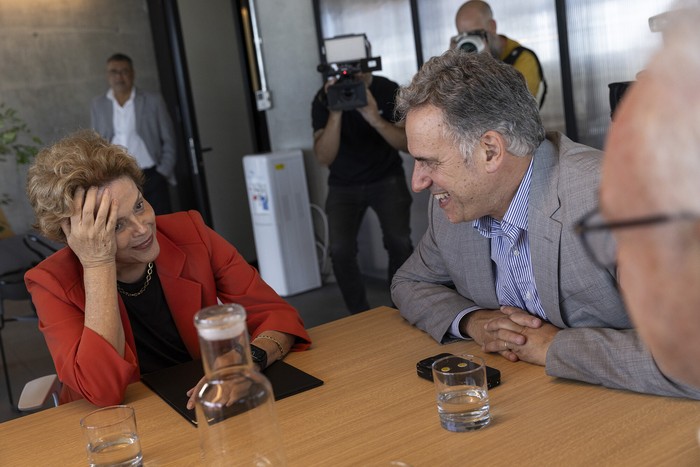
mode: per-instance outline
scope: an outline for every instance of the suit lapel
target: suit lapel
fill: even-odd
[[[471,221],[466,223],[463,227],[470,229],[469,235],[464,236],[463,244],[460,251],[472,253],[463,256],[465,265],[464,271],[468,277],[465,277],[464,283],[475,285],[468,291],[474,302],[489,308],[496,309],[500,306],[496,292],[494,270],[494,264],[491,259],[491,239],[482,236],[475,230]]]
[[[100,101],[103,108],[101,113],[105,119],[104,128],[98,128],[97,131],[101,133],[107,140],[111,142],[114,137],[114,107],[115,103],[105,95]]]
[[[496,293],[493,265],[490,255],[490,239],[482,236],[474,229],[472,220],[455,224],[451,223],[444,212],[438,207],[437,202],[432,197],[428,208],[434,231],[434,236],[438,241],[437,248],[441,255],[453,282],[461,295],[484,307],[497,309],[499,305]]]
[[[191,311],[201,309],[203,305],[201,299],[202,293],[200,284],[182,277],[186,254],[167,238],[158,231],[157,236],[160,248],[160,252],[156,262],[157,269],[164,293],[177,328],[189,353],[195,358],[199,357],[200,351],[197,333],[192,322],[194,313]]]
[[[557,147],[547,139],[535,151],[528,207],[528,234],[531,258],[537,291],[544,310],[552,324],[561,327],[566,327],[561,316],[559,304],[559,252],[562,226],[558,214],[560,203],[558,196],[559,169]]]
[[[141,126],[141,122],[143,121],[142,116],[144,110],[145,100],[143,93],[142,94],[137,87],[135,91],[134,101],[135,123],[136,131],[139,135],[143,134]]]

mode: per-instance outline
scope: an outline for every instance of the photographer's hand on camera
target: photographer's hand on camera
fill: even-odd
[[[340,146],[342,116],[344,111],[340,110],[332,110],[328,109],[329,114],[326,126],[314,133],[314,152],[319,163],[327,167],[331,165],[337,156]],[[328,104],[327,97],[328,89],[339,81],[337,77],[332,76],[327,78],[326,82],[324,85],[324,90],[326,101],[326,107]]]
[[[326,125],[323,129],[317,130],[314,134],[314,152],[319,163],[327,167],[335,160],[340,146],[340,138],[342,118],[342,111],[329,110],[329,115]],[[329,87],[336,83],[337,79],[333,77],[329,77],[324,85],[324,92],[327,94]]]
[[[371,73],[358,73],[354,78],[364,81],[366,94],[367,104],[361,107],[346,111],[352,112],[357,111],[372,128],[376,131],[394,148],[401,151],[407,151],[407,142],[405,129],[382,117],[377,102],[370,89],[372,78]],[[314,152],[319,163],[325,166],[330,166],[337,156],[340,146],[342,116],[345,111],[339,110],[329,110],[328,119],[324,128],[316,131],[314,135]],[[327,94],[329,88],[338,82],[337,78],[329,77],[324,85],[324,92]]]
[[[357,109],[366,121],[393,147],[400,151],[407,151],[407,140],[405,130],[403,126],[399,126],[390,121],[383,118],[379,112],[377,103],[368,86],[366,91],[367,97],[367,105]]]
[[[335,84],[338,80],[336,77],[332,76],[331,76],[327,78],[325,83],[324,86],[324,91],[326,94],[327,95],[329,87]]]
[[[367,122],[375,129],[379,126],[384,122],[387,122],[380,115],[377,103],[368,86],[366,89],[367,106],[357,108],[357,110]]]

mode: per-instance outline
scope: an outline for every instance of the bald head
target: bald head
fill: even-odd
[[[501,52],[503,48],[503,43],[497,35],[497,27],[496,22],[493,18],[493,14],[491,8],[487,3],[480,0],[472,0],[463,4],[459,9],[456,15],[456,26],[459,34],[469,33],[477,31],[485,31],[488,50],[496,58],[500,57]]]
[[[487,3],[480,0],[472,0],[463,4],[458,10],[456,16],[456,27],[459,33],[467,32],[480,29],[484,29],[488,31],[488,26],[493,20],[493,13],[491,8]]]
[[[700,90],[697,85],[700,80],[700,49],[696,46],[700,41],[700,9],[696,7],[682,12],[664,32],[666,44],[622,99],[608,136],[602,172],[600,207],[608,221],[632,221],[660,215],[667,216],[664,222],[642,225],[632,228],[613,230],[617,246],[618,274],[628,309],[643,339],[651,350],[658,365],[666,375],[700,387],[700,369],[696,357],[700,352],[700,287],[700,208]]]

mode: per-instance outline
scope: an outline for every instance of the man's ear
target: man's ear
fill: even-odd
[[[482,135],[479,142],[481,148],[485,155],[484,164],[487,173],[493,173],[497,171],[503,162],[506,154],[505,142],[501,134],[493,130],[489,130]]]
[[[495,35],[497,32],[497,24],[495,20],[494,19],[490,19],[487,23],[487,31]]]

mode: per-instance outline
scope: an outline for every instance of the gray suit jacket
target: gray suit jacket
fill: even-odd
[[[616,279],[610,271],[600,269],[589,259],[573,229],[575,222],[596,206],[601,152],[576,143],[557,133],[550,133],[534,154],[528,211],[528,233],[536,287],[544,309],[551,323],[560,328],[547,353],[546,372],[551,375],[640,392],[700,399],[700,392],[670,380],[661,373],[633,327],[616,287]],[[433,199],[429,207],[429,227],[413,254],[397,272],[392,283],[392,298],[406,319],[441,342],[446,341],[451,323],[462,310],[474,306],[486,309],[498,309],[493,264],[490,258],[490,240],[480,235],[469,221],[452,225]]]
[[[134,101],[136,120],[136,131],[142,139],[156,164],[156,170],[169,180],[171,184],[175,185],[174,169],[176,161],[175,138],[172,122],[163,99],[159,94],[149,92],[136,88]],[[114,136],[113,117],[113,102],[104,94],[93,98],[91,106],[91,127],[110,142]]]

